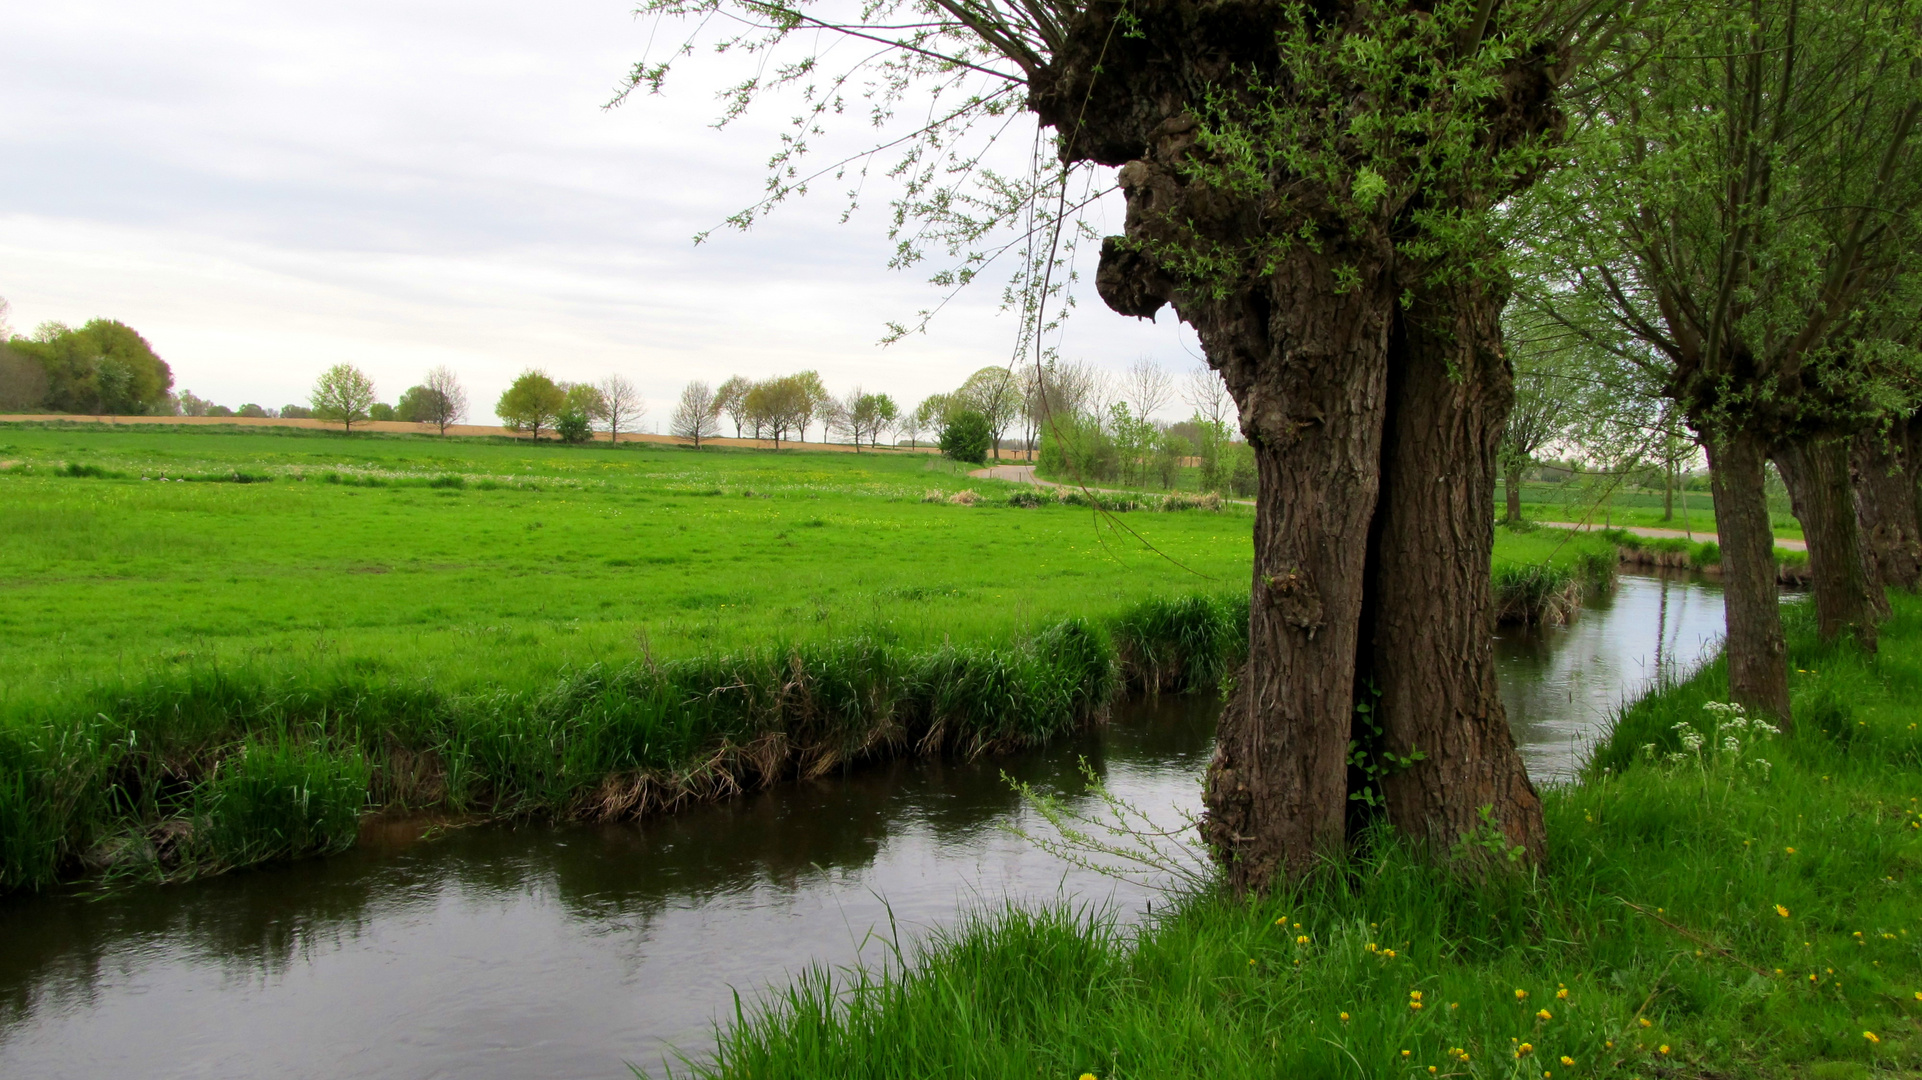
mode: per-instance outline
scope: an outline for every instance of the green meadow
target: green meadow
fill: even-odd
[[[351,846],[365,811],[607,819],[655,812],[751,786],[909,753],[976,752],[1036,744],[1097,719],[1117,692],[1211,689],[1245,650],[1252,516],[1231,503],[1105,497],[1109,505],[983,480],[931,455],[572,446],[420,436],[339,436],[298,430],[109,428],[54,424],[0,428],[0,890],[82,877],[176,878]],[[1524,610],[1562,602],[1580,582],[1613,572],[1614,543],[1585,533],[1501,531],[1496,546],[1496,586]]]
[[[9,696],[133,677],[165,665],[344,665],[417,674],[464,686],[551,675],[565,667],[651,655],[664,658],[866,635],[905,645],[1006,639],[1069,615],[1101,618],[1145,597],[1244,589],[1252,554],[1247,510],[1102,516],[1085,507],[1008,508],[1009,484],[972,480],[949,462],[926,455],[608,447],[249,430],[221,433],[10,426],[0,436],[0,589],[0,681]],[[974,507],[922,501],[971,489],[987,497]]]

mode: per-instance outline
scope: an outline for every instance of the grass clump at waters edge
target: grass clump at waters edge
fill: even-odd
[[[1922,746],[1914,697],[1922,685],[1922,598],[1896,594],[1877,657],[1816,644],[1803,612],[1790,615],[1798,733],[1776,740],[1703,706],[1727,699],[1726,672],[1718,662],[1629,706],[1578,782],[1543,790],[1550,853],[1540,869],[1476,874],[1420,858],[1393,836],[1370,834],[1357,857],[1247,905],[1216,895],[1186,895],[1132,930],[1090,909],[1061,907],[981,913],[905,952],[893,968],[839,977],[815,970],[720,1034],[712,1058],[687,1070],[706,1077],[1096,1076],[1102,1079],[1192,1077],[1837,1077],[1912,1075],[1922,1063]]]
[[[548,684],[457,693],[349,664],[331,669],[196,668],[97,689],[83,701],[19,702],[0,715],[0,888],[39,888],[91,870],[118,876],[187,876],[279,858],[337,851],[351,844],[360,812],[375,809],[607,819],[640,815],[797,775],[820,776],[846,765],[907,753],[974,753],[1036,745],[1096,719],[1120,687],[1189,689],[1219,676],[1245,649],[1246,602],[1199,597],[1144,603],[1107,626],[1069,618],[1004,647],[946,645],[917,651],[867,637],[681,660],[581,667]]]

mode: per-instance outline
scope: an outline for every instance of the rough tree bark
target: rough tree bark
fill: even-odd
[[[1773,456],[1789,492],[1794,513],[1802,524],[1808,549],[1819,633],[1824,641],[1832,641],[1845,633],[1853,636],[1866,651],[1876,650],[1876,606],[1871,593],[1858,532],[1855,501],[1850,476],[1851,439],[1846,436],[1821,436],[1783,441],[1776,448]]]
[[[1764,486],[1766,453],[1761,441],[1750,433],[1738,431],[1703,439],[1711,467],[1711,483],[1724,570],[1724,592],[1729,676],[1732,697],[1751,711],[1776,717],[1785,729],[1791,720],[1786,664],[1786,642],[1781,622],[1773,552],[1773,538]]]
[[[1922,580],[1922,512],[1918,511],[1914,450],[1906,420],[1885,431],[1868,429],[1854,436],[1852,451],[1858,526],[1872,589],[1877,593],[1886,586],[1914,590]]]
[[[1480,347],[1493,338],[1500,301],[1479,296],[1465,316],[1435,297],[1431,338],[1399,345],[1397,393],[1389,393],[1390,339],[1400,295],[1421,269],[1397,263],[1395,205],[1357,219],[1354,204],[1320,177],[1279,173],[1248,186],[1202,180],[1199,103],[1274,92],[1290,83],[1276,41],[1286,5],[1268,0],[1199,5],[1179,0],[1134,0],[1125,32],[1115,32],[1119,5],[1092,3],[1066,32],[1067,42],[1030,80],[1030,107],[1061,134],[1064,158],[1115,165],[1127,204],[1126,235],[1105,241],[1095,286],[1111,309],[1144,318],[1171,304],[1230,388],[1259,469],[1249,660],[1222,721],[1207,784],[1204,829],[1237,891],[1266,889],[1280,874],[1299,873],[1346,840],[1353,787],[1346,755],[1365,681],[1381,693],[1388,736],[1365,752],[1413,746],[1432,756],[1393,781],[1389,816],[1406,831],[1450,842],[1474,828],[1486,806],[1527,852],[1540,853],[1540,809],[1509,737],[1492,676],[1487,614],[1495,446],[1512,398],[1506,361]],[[1559,121],[1541,56],[1519,57],[1507,96],[1486,103],[1491,152]],[[1364,4],[1340,0],[1313,13],[1325,26],[1364,28],[1373,16]],[[1323,90],[1362,111],[1375,107],[1360,87]],[[1187,255],[1206,255],[1209,278],[1199,278]],[[1471,364],[1458,384],[1448,364]]]
[[[1382,781],[1389,820],[1402,832],[1443,849],[1480,826],[1483,807],[1497,818],[1510,846],[1539,858],[1546,847],[1540,805],[1508,726],[1494,665],[1490,551],[1493,543],[1492,502],[1503,423],[1513,399],[1513,375],[1501,348],[1500,315],[1505,296],[1491,290],[1463,289],[1455,297],[1419,292],[1413,305],[1400,309],[1390,351],[1389,404],[1369,596],[1370,671],[1382,694],[1377,707],[1388,752],[1405,757],[1419,750],[1425,757],[1407,769],[1391,772]]]

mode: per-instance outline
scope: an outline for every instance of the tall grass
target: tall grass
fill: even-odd
[[[719,1033],[712,1058],[686,1068],[697,1076],[903,1078],[932,1076],[1263,1077],[1860,1077],[1911,1074],[1922,1062],[1922,820],[1915,690],[1922,685],[1922,599],[1899,595],[1877,657],[1818,647],[1805,626],[1794,626],[1795,694],[1805,720],[1795,736],[1725,753],[1711,736],[1693,753],[1682,736],[1719,730],[1706,704],[1727,694],[1719,664],[1629,707],[1580,783],[1544,790],[1550,852],[1537,871],[1488,871],[1480,837],[1435,860],[1380,832],[1365,837],[1356,856],[1248,905],[1210,893],[1182,897],[1133,930],[1098,911],[1060,907],[980,912],[954,929],[906,946],[886,970],[808,974]]]

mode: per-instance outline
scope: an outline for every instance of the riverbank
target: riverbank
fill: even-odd
[[[0,717],[0,888],[37,888],[88,873],[145,879],[193,876],[276,859],[338,852],[354,843],[363,812],[419,812],[605,820],[645,815],[793,777],[814,777],[891,756],[1000,751],[1036,745],[1098,719],[1118,692],[1188,691],[1211,686],[1245,652],[1246,599],[1201,596],[1141,602],[1108,622],[1065,619],[1011,644],[908,650],[873,636],[700,659],[586,666],[555,681],[455,692],[428,681],[353,669],[199,668],[96,689],[83,699],[16,705]]]
[[[1533,873],[1500,873],[1481,881],[1415,860],[1398,840],[1375,835],[1345,872],[1331,870],[1248,906],[1209,894],[1178,896],[1138,933],[1085,909],[987,912],[903,955],[906,971],[803,976],[771,1006],[721,1033],[715,1058],[689,1072],[714,1077],[1098,1076],[1123,1077],[1421,1076],[1566,1078],[1596,1076],[1868,1077],[1922,1066],[1922,738],[1912,694],[1922,682],[1922,598],[1897,594],[1876,657],[1816,645],[1800,611],[1791,611],[1793,684],[1801,728],[1779,740],[1703,708],[1727,696],[1719,662],[1630,706],[1579,782],[1544,790],[1550,857]]]

